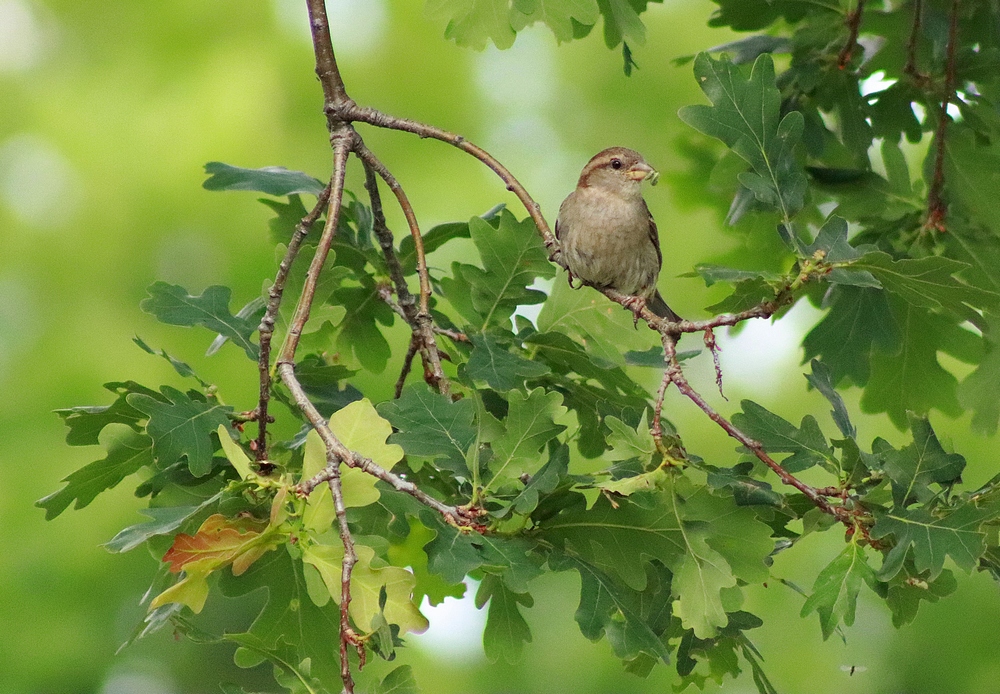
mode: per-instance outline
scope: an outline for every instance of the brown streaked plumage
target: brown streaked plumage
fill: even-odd
[[[656,314],[671,321],[682,320],[664,301],[656,287],[662,260],[657,228],[642,196],[641,182],[657,174],[638,152],[622,147],[613,147],[604,150],[593,157],[583,169],[576,188],[561,204],[556,224],[556,236],[560,240],[563,255],[571,275],[599,288],[611,288],[637,298],[630,306],[637,314],[644,304]]]

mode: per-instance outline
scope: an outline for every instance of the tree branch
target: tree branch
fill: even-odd
[[[270,347],[277,316],[290,270],[304,240],[326,206],[330,195],[329,183],[320,194],[314,207],[298,224],[287,248],[286,253],[279,266],[274,282],[269,290],[269,299],[267,307],[258,329],[260,340],[260,353],[258,363],[260,384],[258,405],[252,417],[258,422],[258,434],[255,447],[256,460],[261,461],[268,460],[266,427],[269,422],[268,410],[271,384],[270,361]]]
[[[803,482],[788,472],[768,455],[761,443],[751,438],[718,413],[692,388],[684,375],[676,354],[676,338],[672,335],[664,335],[663,340],[666,367],[665,378],[676,385],[679,391],[698,406],[701,410],[730,436],[738,441],[773,471],[777,474],[783,483],[793,487],[803,494],[820,510],[831,515],[849,528],[855,528],[854,518],[856,514],[843,507],[830,504],[823,492]]]
[[[846,23],[849,33],[848,38],[841,50],[838,56],[838,67],[842,70],[848,66],[851,60],[854,50],[856,47],[864,9],[865,0],[857,0],[857,7],[847,16]]]
[[[414,212],[401,186],[395,178],[369,149],[357,138],[354,151],[362,161],[366,175],[366,185],[372,205],[373,227],[385,257],[391,278],[395,287],[403,317],[409,325],[415,341],[420,352],[428,382],[440,393],[448,395],[450,391],[450,384],[443,371],[433,329],[433,321],[429,312],[429,300],[431,289],[421,234]],[[414,299],[407,286],[402,267],[395,253],[393,237],[386,224],[376,177],[377,172],[394,193],[406,217],[414,243],[420,287],[419,310],[414,305]],[[404,374],[408,369],[408,365],[404,365]]]
[[[953,0],[950,13],[945,80],[935,137],[936,152],[933,177],[928,194],[928,209],[925,227],[943,232],[947,230],[945,220],[947,213],[947,204],[943,197],[944,180],[944,165],[947,127],[950,119],[947,109],[955,89],[959,0]]]
[[[324,230],[307,273],[303,289],[294,313],[285,342],[278,357],[277,364],[292,363],[303,328],[309,316],[321,272],[329,253],[338,224],[342,204],[347,156],[351,148],[353,133],[349,126],[340,125],[336,137],[332,136],[334,152],[333,172],[330,186],[329,206]]]

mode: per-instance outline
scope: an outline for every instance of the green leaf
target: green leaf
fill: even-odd
[[[807,415],[803,417],[799,428],[750,400],[745,400],[740,403],[744,411],[733,415],[732,420],[733,424],[745,433],[762,444],[769,453],[793,453],[781,463],[790,472],[798,472],[817,465],[825,465],[833,460],[833,452],[814,417]]]
[[[900,347],[899,327],[888,300],[886,292],[879,289],[838,286],[833,290],[829,313],[803,339],[804,359],[818,357],[829,368],[831,381],[836,387],[846,376],[857,386],[866,386],[870,377],[872,356],[875,351],[894,352]]]
[[[339,364],[330,364],[321,355],[309,355],[295,364],[295,374],[311,401],[324,417],[329,417],[336,411],[362,398],[361,391],[346,381],[358,372]]]
[[[328,694],[326,690],[317,678],[311,676],[311,662],[309,658],[303,659],[298,649],[281,636],[272,644],[252,633],[227,634],[223,637],[239,646],[234,656],[234,661],[238,667],[249,668],[254,667],[265,661],[272,663],[275,680],[292,694]]]
[[[648,508],[633,501],[637,495],[633,495],[614,508],[606,497],[601,496],[589,511],[580,504],[541,524],[541,538],[558,545],[565,543],[571,546],[577,555],[596,569],[618,578],[632,590],[643,591],[647,581],[645,565],[651,559],[657,559],[668,567],[674,564],[687,549],[679,518],[671,494],[660,494],[651,498],[656,501]]]
[[[567,42],[575,38],[574,23],[590,26],[596,24],[599,15],[598,0],[521,0],[512,4],[510,19],[513,30],[519,31],[537,22],[541,22],[547,25],[559,43]]]
[[[985,354],[974,371],[959,385],[957,395],[962,406],[973,410],[972,428],[979,433],[990,435],[996,433],[1000,417],[1000,399],[996,396],[1000,388],[1000,348],[998,348],[998,336],[1000,336],[1000,321],[995,314],[987,314],[984,334]]]
[[[877,583],[874,570],[868,565],[863,547],[855,542],[850,542],[836,559],[820,572],[813,587],[813,591],[802,607],[801,616],[806,617],[814,611],[818,612],[824,641],[831,635],[841,622],[846,626],[854,625],[857,597],[863,583],[867,583],[874,591]]]
[[[946,568],[932,581],[927,581],[927,574],[918,572],[914,569],[912,561],[907,560],[902,569],[889,583],[886,601],[892,613],[893,625],[897,628],[914,621],[921,600],[933,603],[957,590],[957,582],[952,572]]]
[[[899,451],[890,448],[885,455],[883,464],[885,472],[892,482],[893,500],[896,507],[903,507],[917,501],[927,501],[935,494],[928,486],[931,482],[944,485],[956,482],[960,477],[965,467],[965,458],[958,454],[950,454],[944,451],[926,417],[919,417],[910,412],[908,418],[914,441]]]
[[[443,577],[446,582],[456,584],[463,581],[468,573],[482,565],[483,559],[480,553],[474,545],[473,534],[462,532],[450,525],[438,521],[436,517],[426,514],[421,515],[424,524],[436,531],[436,536],[424,546],[428,559],[428,570]]]
[[[554,555],[548,562],[553,571],[577,570],[581,578],[580,602],[575,617],[582,634],[594,642],[606,634],[617,656],[624,658],[635,658],[642,652],[665,662],[669,661],[668,649],[643,617],[643,595],[617,582],[590,563],[569,555]],[[669,586],[657,585],[659,594],[664,597],[669,596]]]
[[[939,256],[929,256],[918,259],[904,259],[895,261],[886,253],[879,251],[870,253],[852,264],[853,268],[866,270],[872,274],[890,294],[897,295],[914,306],[934,310],[942,310],[978,325],[982,322],[976,309],[995,309],[1000,307],[1000,293],[967,284],[953,276],[968,267],[965,263]]]
[[[104,388],[119,395],[111,406],[84,406],[55,410],[69,429],[66,439],[67,444],[73,446],[98,445],[100,432],[109,424],[118,423],[127,425],[138,433],[142,430],[137,422],[146,419],[146,414],[129,405],[126,398],[129,393],[140,393],[161,399],[159,393],[132,381],[126,382],[112,382],[104,384]]]
[[[429,255],[449,241],[458,238],[470,238],[470,231],[468,222],[453,222],[436,226],[423,234],[422,242],[425,255]],[[398,259],[405,275],[415,274],[417,267],[417,260],[414,242],[412,236],[405,236],[399,243]],[[488,219],[489,211],[483,217]]]
[[[847,408],[841,396],[835,389],[830,368],[822,362],[814,359],[811,363],[812,373],[806,375],[809,384],[815,388],[830,402],[833,407],[831,415],[838,428],[846,438],[856,438],[856,429],[851,422]]]
[[[153,452],[158,468],[165,468],[186,456],[189,469],[195,477],[202,477],[212,470],[212,456],[215,449],[212,439],[219,425],[228,427],[230,423],[227,413],[233,408],[216,403],[193,399],[186,394],[169,386],[161,386],[161,394],[168,401],[142,394],[132,394],[128,396],[129,404],[150,416],[145,430],[153,441]]]
[[[186,378],[190,377],[198,381],[201,386],[206,388],[211,386],[207,382],[200,378],[188,364],[175,358],[162,349],[156,350],[150,346],[139,337],[134,337],[133,342],[141,349],[149,354],[162,357],[169,363],[179,375]],[[209,355],[214,352],[210,348]],[[259,301],[259,298],[254,301]]]
[[[419,694],[419,689],[410,665],[402,665],[389,672],[373,690],[373,694]]]
[[[841,217],[834,215],[829,217],[819,231],[814,242],[805,248],[805,255],[810,258],[818,253],[822,253],[822,260],[827,263],[850,263],[862,257],[862,253],[848,243],[848,222]]]
[[[155,282],[146,289],[150,295],[139,304],[142,310],[153,315],[161,322],[173,325],[189,326],[200,325],[228,338],[245,351],[249,359],[256,361],[259,353],[259,346],[249,338],[257,330],[263,310],[250,316],[238,317],[232,315],[229,310],[231,294],[230,288],[218,285],[210,286],[199,296],[190,295],[183,287],[162,282]]]
[[[288,662],[302,663],[306,658],[310,659],[310,674],[322,682],[339,682],[340,670],[337,649],[331,645],[330,636],[339,633],[339,609],[331,602],[322,607],[315,606],[308,594],[301,561],[293,560],[287,551],[278,551],[266,554],[238,578],[228,572],[221,573],[218,584],[223,594],[230,597],[240,597],[263,587],[267,587],[267,602],[245,634],[227,634],[227,638],[241,644],[246,643],[249,638],[257,639],[262,646],[273,649],[283,640],[294,649],[294,657],[288,656]],[[234,659],[243,667],[249,667],[263,661],[265,655],[243,652],[239,649]]]
[[[679,113],[682,120],[702,133],[719,139],[748,163],[753,171],[739,175],[740,182],[755,193],[757,200],[777,207],[786,221],[792,218],[802,207],[808,180],[792,152],[801,139],[804,121],[800,113],[792,111],[781,117],[781,95],[775,84],[773,61],[768,54],[761,55],[755,62],[749,79],[743,77],[738,68],[726,59],[716,61],[703,52],[696,57],[694,69],[697,81],[714,106],[693,105],[682,108]]]
[[[474,348],[467,366],[468,374],[474,379],[488,383],[491,387],[501,392],[508,391],[522,384],[525,379],[540,376],[550,371],[545,364],[529,360],[509,351],[492,336],[486,333],[469,335]]]
[[[425,5],[427,14],[431,19],[448,21],[444,36],[462,45],[482,51],[490,40],[500,49],[505,49],[513,45],[516,34],[511,26],[509,4],[507,0],[427,0]]]
[[[515,663],[520,657],[524,644],[532,641],[530,630],[518,607],[519,604],[529,608],[534,604],[530,593],[514,593],[496,576],[486,575],[480,585],[475,602],[480,610],[489,600],[489,610],[483,636],[483,645],[488,659],[492,662],[502,660],[508,663]]]
[[[233,166],[219,162],[210,162],[205,165],[205,172],[210,177],[202,184],[205,189],[214,191],[225,190],[241,190],[256,191],[275,196],[286,196],[297,193],[307,193],[317,196],[324,190],[324,183],[302,172],[289,170],[283,167],[265,167],[257,169],[250,169]]]
[[[598,0],[598,5],[604,20],[604,33],[605,43],[608,48],[615,48],[626,39],[636,45],[641,46],[645,44],[646,30],[639,16],[641,12],[645,10],[648,0]],[[652,0],[658,2],[663,0]]]
[[[540,448],[567,427],[553,422],[567,411],[562,405],[562,396],[557,392],[547,392],[542,388],[535,388],[526,396],[515,390],[508,394],[508,414],[504,421],[505,430],[502,436],[492,443],[493,456],[489,464],[495,479],[516,477],[525,472],[535,473],[534,464],[538,460]]]
[[[886,556],[877,578],[885,582],[898,574],[911,547],[914,565],[917,572],[929,572],[928,580],[933,581],[941,574],[946,556],[950,556],[958,566],[968,572],[975,568],[980,557],[986,549],[985,534],[979,527],[989,514],[971,504],[966,504],[943,516],[935,516],[928,509],[922,508],[911,510],[897,509],[877,517],[877,521],[871,532],[872,539],[881,539],[890,535],[894,536],[895,545]]]
[[[726,282],[734,284],[747,280],[762,279],[769,283],[781,281],[781,275],[772,272],[761,270],[747,270],[734,268],[708,263],[700,263],[695,266],[694,271],[704,279],[706,286],[711,286],[718,282]]]
[[[550,458],[538,472],[534,474],[524,488],[498,516],[503,517],[512,511],[522,515],[529,515],[537,508],[540,496],[550,493],[556,489],[568,472],[569,456],[569,448],[564,444],[550,446]]]
[[[151,521],[134,525],[123,529],[104,545],[111,552],[119,553],[131,550],[155,536],[175,534],[180,527],[206,509],[219,501],[221,492],[209,498],[201,504],[196,506],[154,507],[139,509],[139,513],[151,518]]]
[[[463,476],[470,474],[466,464],[466,452],[476,439],[476,430],[473,425],[476,409],[475,405],[469,398],[453,402],[448,398],[432,391],[423,384],[416,384],[406,387],[399,399],[380,403],[377,409],[380,415],[386,418],[397,431],[389,440],[401,446],[408,455],[434,458],[437,466]]]
[[[374,279],[365,274],[359,287],[341,287],[335,290],[329,300],[331,304],[344,307],[346,313],[337,327],[339,331],[337,342],[338,349],[347,353],[352,352],[364,368],[374,373],[382,373],[391,354],[391,349],[378,324],[391,327],[396,315],[392,310],[380,297]]]
[[[45,509],[47,521],[59,516],[75,499],[75,508],[80,509],[88,505],[99,494],[114,487],[124,479],[142,468],[153,465],[152,442],[148,436],[123,428],[105,437],[106,457],[86,465],[63,479],[66,486],[36,502],[35,506]]]
[[[499,228],[495,228],[488,222],[478,217],[472,218],[469,223],[472,239],[480,253],[482,268],[470,265],[461,265],[461,274],[471,287],[472,304],[482,319],[481,329],[494,325],[510,326],[509,317],[517,306],[542,303],[547,297],[542,291],[526,288],[538,278],[552,277],[555,273],[554,267],[549,261],[536,227],[530,217],[520,222],[505,209],[500,216]]]
[[[614,461],[628,460],[635,458],[644,467],[650,463],[653,455],[656,451],[656,447],[649,430],[644,411],[642,420],[637,428],[633,429],[617,418],[612,416],[606,417],[605,421],[613,433],[607,438],[612,450],[607,455],[608,459]]]
[[[583,346],[585,350],[580,350],[592,360],[599,360],[596,366],[625,366],[623,354],[627,349],[644,350],[651,345],[648,331],[639,331],[634,327],[632,314],[607,300],[603,295],[588,287],[573,289],[565,280],[565,274],[561,272],[539,315],[537,322],[539,334],[562,335]],[[582,375],[587,375],[587,371],[577,370]],[[539,339],[533,336],[529,342]]]
[[[906,427],[908,410],[924,415],[933,407],[954,418],[963,412],[956,395],[957,379],[940,365],[938,351],[950,352],[948,339],[959,339],[967,331],[945,316],[930,313],[913,306],[898,302],[896,316],[902,338],[899,349],[893,353],[878,351],[871,360],[872,375],[861,399],[862,410],[871,413],[886,412],[894,424],[901,429]]]

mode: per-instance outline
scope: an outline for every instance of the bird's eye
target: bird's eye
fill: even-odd
[[[616,170],[617,170],[621,169],[622,165],[622,161],[621,160],[617,158],[613,158],[610,163],[611,163],[611,167]]]

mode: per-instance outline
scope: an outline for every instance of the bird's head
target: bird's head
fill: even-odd
[[[660,175],[643,158],[641,154],[634,150],[622,147],[614,147],[603,150],[593,157],[584,168],[578,182],[578,188],[598,187],[607,189],[628,197],[641,195],[640,187],[641,181],[648,180],[654,185]]]

